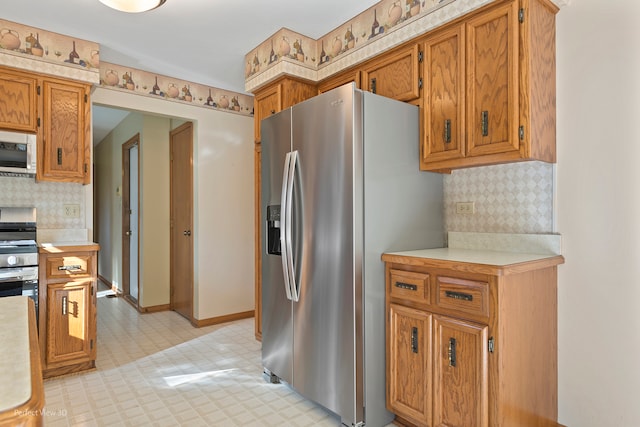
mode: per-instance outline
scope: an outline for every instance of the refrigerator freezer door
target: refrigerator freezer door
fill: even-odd
[[[338,414],[349,424],[362,418],[362,387],[356,387],[356,308],[354,286],[355,271],[354,258],[354,203],[353,86],[346,87],[326,93],[292,107],[293,134],[293,150],[298,152],[298,169],[294,182],[293,205],[294,209],[293,250],[296,261],[296,274],[299,278],[299,301],[293,303],[294,319],[294,388],[300,393]]]
[[[283,256],[269,253],[266,234],[268,229],[267,206],[280,206],[283,186],[283,172],[287,155],[291,150],[291,114],[289,109],[264,120],[261,125],[262,142],[261,183],[262,222],[264,231],[261,237],[262,265],[262,359],[264,367],[287,383],[291,383],[293,379],[293,344],[292,307],[283,274]],[[281,211],[280,219],[285,214]]]

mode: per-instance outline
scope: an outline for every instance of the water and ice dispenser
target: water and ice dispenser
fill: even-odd
[[[267,206],[267,254],[281,255],[280,232],[280,205]]]

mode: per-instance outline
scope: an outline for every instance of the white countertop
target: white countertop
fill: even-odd
[[[457,249],[459,248],[436,248],[398,252],[389,252],[385,255],[405,256],[409,257],[431,259],[453,262],[459,262],[497,266],[505,266],[541,260],[557,256],[552,254],[535,254],[525,253],[503,252],[487,250]]]
[[[29,400],[32,394],[31,383],[30,349],[28,315],[28,296],[14,296],[0,298],[0,338],[0,412],[5,411],[23,404]]]

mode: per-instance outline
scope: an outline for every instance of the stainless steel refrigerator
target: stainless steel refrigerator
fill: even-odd
[[[261,192],[262,208],[262,360],[265,372],[274,381],[282,380],[302,395],[338,415],[345,426],[384,426],[394,418],[385,408],[385,329],[384,312],[385,278],[381,254],[386,251],[442,247],[444,235],[442,219],[442,176],[419,171],[419,111],[417,107],[359,90],[351,83],[322,94],[269,117],[261,122],[262,158]]]

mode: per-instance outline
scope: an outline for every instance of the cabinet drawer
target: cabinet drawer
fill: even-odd
[[[79,255],[52,256],[48,256],[46,262],[46,270],[47,278],[50,279],[74,277],[90,276],[92,275],[91,266],[91,255],[77,254]]]
[[[436,282],[436,305],[442,308],[488,317],[489,315],[489,290],[488,283],[484,282],[442,276],[438,276]]]
[[[430,303],[430,298],[429,275],[425,273],[412,272],[392,269],[390,271],[391,278],[390,285],[390,295],[392,298],[396,298],[413,301],[421,303]]]

